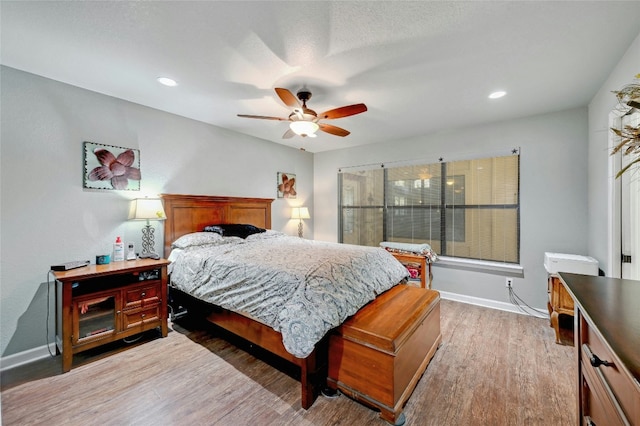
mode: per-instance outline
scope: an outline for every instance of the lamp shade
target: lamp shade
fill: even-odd
[[[289,124],[292,131],[301,136],[311,136],[311,137],[315,136],[315,132],[319,129],[319,125],[317,123],[310,121],[294,121]]]
[[[166,218],[161,199],[144,198],[142,199],[136,199],[132,200],[128,218],[130,220],[165,220]]]
[[[291,219],[310,219],[309,211],[307,207],[293,207],[292,210]]]

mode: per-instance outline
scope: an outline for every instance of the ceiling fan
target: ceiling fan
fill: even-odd
[[[312,94],[308,89],[301,89],[297,94],[297,99],[288,89],[282,88],[275,88],[276,93],[283,103],[289,107],[293,108],[291,114],[286,118],[254,115],[238,114],[239,117],[285,121],[290,121],[290,128],[283,134],[283,139],[291,138],[296,134],[303,137],[316,137],[315,131],[320,130],[333,135],[344,137],[351,133],[343,128],[320,122],[320,120],[341,118],[361,113],[367,111],[367,107],[363,103],[345,106],[329,110],[319,114],[307,107],[306,102],[311,98]]]

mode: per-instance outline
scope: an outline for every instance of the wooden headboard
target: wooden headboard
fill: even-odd
[[[161,194],[167,218],[164,222],[164,258],[169,256],[172,242],[181,236],[188,233],[202,231],[205,226],[212,224],[230,224],[235,223],[250,224],[267,229],[271,229],[271,204],[274,199],[235,197],[192,195],[169,194]]]

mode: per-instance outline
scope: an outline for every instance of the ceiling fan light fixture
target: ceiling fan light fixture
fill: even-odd
[[[294,121],[290,123],[290,129],[298,135],[303,137],[305,136],[316,137],[315,132],[319,129],[319,125],[317,123],[310,121]]]

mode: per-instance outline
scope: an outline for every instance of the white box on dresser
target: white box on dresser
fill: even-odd
[[[550,274],[556,274],[559,272],[563,272],[597,276],[599,264],[597,260],[592,257],[572,254],[545,252],[544,257],[544,264],[546,271]]]

